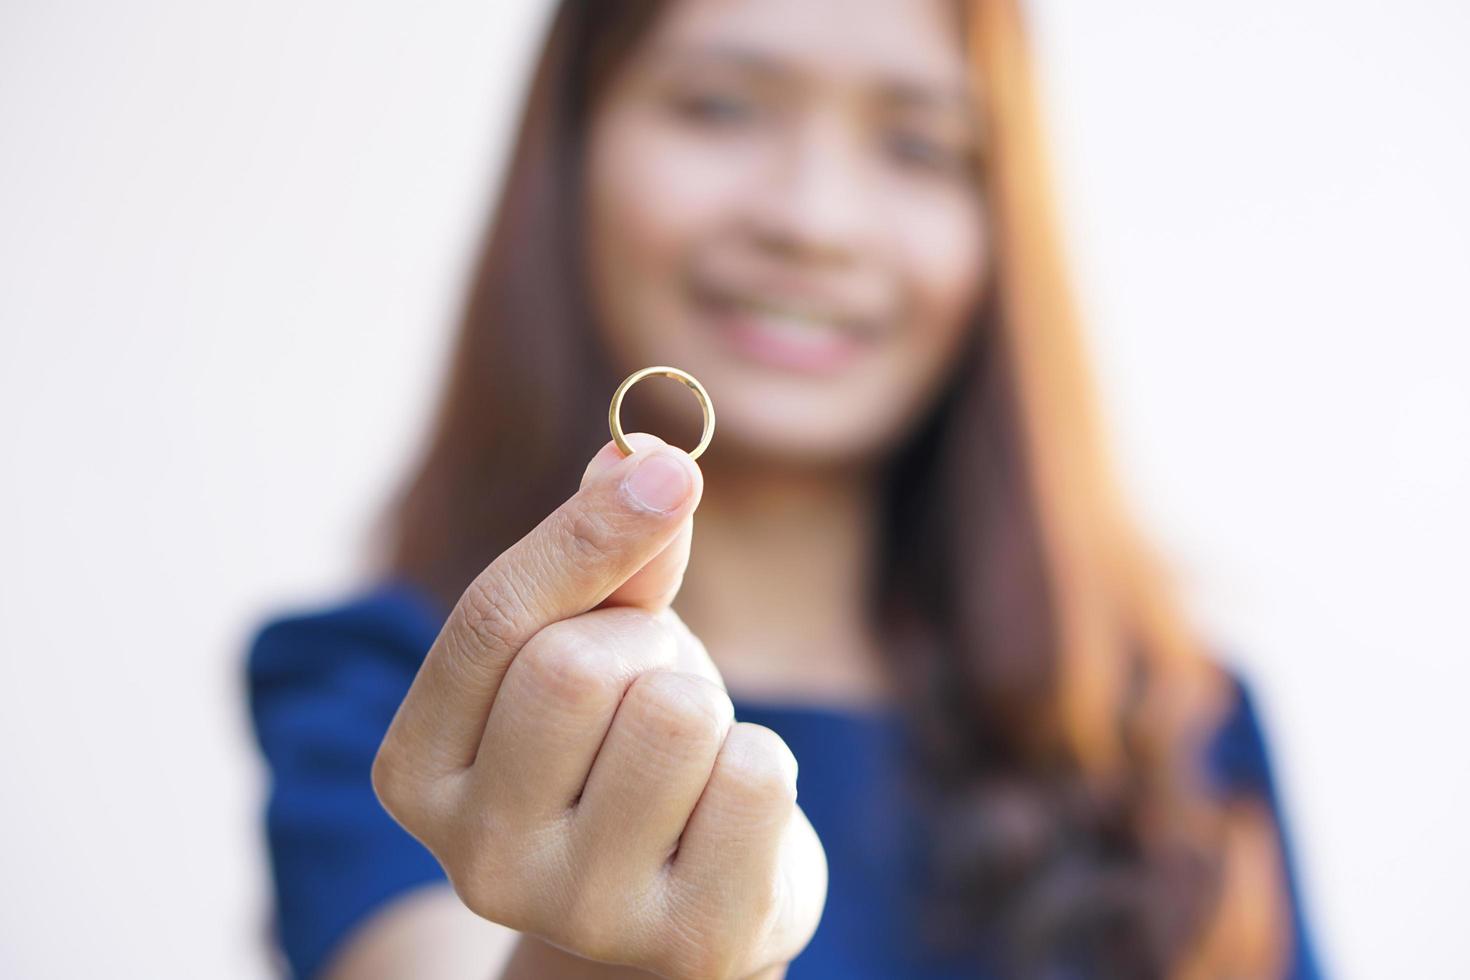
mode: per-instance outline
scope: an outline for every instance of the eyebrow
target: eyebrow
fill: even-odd
[[[676,63],[726,63],[765,77],[787,82],[798,81],[802,74],[787,61],[755,49],[726,43],[690,45],[665,44],[650,51],[652,57]],[[924,109],[954,109],[973,114],[977,108],[967,88],[963,86],[934,85],[910,78],[889,74],[876,86],[883,100],[897,107]]]

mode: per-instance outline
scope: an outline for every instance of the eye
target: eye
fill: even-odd
[[[674,108],[679,115],[693,122],[714,125],[733,125],[753,119],[757,115],[759,107],[753,100],[741,96],[719,92],[707,91],[685,93],[674,97]]]
[[[895,161],[904,166],[926,172],[958,175],[966,172],[972,162],[972,155],[966,148],[912,129],[891,131],[885,138],[885,148]]]

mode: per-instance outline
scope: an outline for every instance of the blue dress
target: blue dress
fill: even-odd
[[[252,641],[246,665],[251,715],[272,778],[264,823],[273,873],[275,939],[295,977],[314,978],[349,931],[375,909],[409,888],[447,880],[438,861],[380,807],[370,783],[371,764],[382,737],[447,613],[407,583],[387,582],[340,605],[280,615],[262,626]],[[823,916],[812,941],[790,966],[788,978],[928,977],[975,976],[975,966],[928,955],[902,926],[910,855],[894,842],[918,840],[922,831],[893,788],[902,769],[902,729],[896,713],[735,700],[737,718],[768,726],[783,737],[800,761],[797,796],[829,855],[829,892]],[[1233,788],[1263,798],[1284,827],[1265,748],[1248,693],[1241,687],[1233,713],[1219,734],[1211,760],[1216,775]],[[1303,917],[1295,871],[1284,829],[1280,844],[1291,893],[1294,939],[1293,978],[1320,975]]]

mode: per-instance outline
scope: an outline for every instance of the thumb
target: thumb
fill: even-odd
[[[724,688],[723,677],[702,643],[670,606],[682,582],[690,552],[693,518],[692,513],[673,540],[641,569],[630,577],[604,601],[602,605],[638,606],[655,612],[674,629],[678,639],[678,669],[704,676]],[[624,457],[611,439],[594,457],[584,472],[583,484]],[[636,452],[667,443],[658,437],[645,433],[631,433],[625,437]]]
[[[599,606],[635,606],[658,613],[672,602],[683,580],[689,557],[693,527],[693,513],[666,547],[612,592]],[[610,439],[588,464],[581,481],[583,486],[597,474],[612,466],[625,457],[614,441]],[[667,444],[658,437],[647,433],[635,432],[624,436],[635,452]]]

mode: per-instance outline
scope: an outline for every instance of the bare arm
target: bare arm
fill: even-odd
[[[481,918],[466,908],[447,883],[414,890],[390,903],[358,928],[335,958],[327,974],[328,980],[394,980],[406,976],[430,980],[623,980],[649,980],[653,975],[638,969],[596,963],[561,950],[542,941]],[[759,976],[759,980],[781,980],[785,973],[784,966]]]
[[[510,957],[520,933],[477,916],[462,903],[447,883],[408,891],[371,916],[351,934],[326,971],[327,980],[388,980],[410,976],[424,980],[489,980],[500,975]]]

